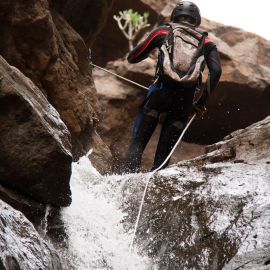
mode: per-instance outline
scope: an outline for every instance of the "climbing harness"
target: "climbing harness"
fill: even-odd
[[[164,161],[160,166],[150,173],[147,181],[145,187],[140,205],[138,215],[136,221],[132,238],[129,249],[129,252],[131,252],[136,235],[137,229],[141,214],[144,201],[146,195],[147,189],[149,185],[151,177],[159,170],[165,165],[170,158],[181,141],[185,133],[195,118],[196,116],[196,112],[191,118],[184,129],[180,136],[178,140],[175,144],[173,148],[167,157]]]

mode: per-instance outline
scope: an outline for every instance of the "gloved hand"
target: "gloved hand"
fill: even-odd
[[[196,119],[203,119],[205,115],[207,112],[207,108],[204,106],[202,106],[202,107],[197,104],[193,104],[194,113],[196,113]]]

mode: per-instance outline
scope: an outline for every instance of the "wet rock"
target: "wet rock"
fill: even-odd
[[[104,174],[111,174],[112,172],[112,168],[113,164],[112,160],[113,160],[111,152],[109,148],[103,141],[98,134],[99,133],[96,133],[92,135],[91,145],[93,146],[92,150],[90,150],[90,155],[89,153],[88,157],[93,165],[97,170],[99,173]]]
[[[142,192],[149,177],[151,177],[146,195],[135,241],[136,245],[150,255],[158,265],[158,269],[200,269],[204,270],[213,269],[268,269],[269,260],[270,226],[269,222],[270,214],[269,186],[270,182],[269,166],[270,124],[269,117],[247,128],[234,133],[217,144],[208,148],[209,153],[191,160],[179,163],[155,174],[137,175],[133,176],[123,190],[125,200],[122,205],[127,212],[126,220],[133,228],[137,216]],[[227,157],[222,160],[220,157],[222,153]],[[235,149],[231,153],[230,149]]]
[[[0,96],[0,180],[1,184],[20,192],[40,202],[61,206],[69,205],[71,201],[71,195],[69,183],[71,172],[71,164],[72,160],[70,138],[70,133],[57,112],[49,103],[40,90],[26,77],[17,69],[11,66],[1,57],[0,60],[0,74],[1,78],[0,87],[1,89]]]
[[[223,152],[230,150],[234,152],[234,156],[236,161],[248,162],[252,162],[254,160],[265,160],[266,163],[269,158],[270,149],[269,146],[270,124],[270,117],[268,117],[263,120],[252,125],[244,129],[236,131],[225,137],[223,141],[206,147],[206,151],[211,153],[213,151],[217,150]]]
[[[42,239],[32,225],[20,212],[15,210],[4,202],[0,200],[0,270],[18,270],[22,269],[37,270],[37,269],[44,270],[62,270],[61,263],[59,257],[52,246],[51,246]]]

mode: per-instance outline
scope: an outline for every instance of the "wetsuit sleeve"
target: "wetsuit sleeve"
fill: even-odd
[[[215,90],[217,86],[222,73],[220,58],[219,54],[215,45],[210,39],[206,38],[205,43],[206,41],[205,47],[205,51],[204,55],[205,59],[209,72],[206,84],[203,90],[203,94],[199,100],[196,104],[199,108],[201,108],[206,105],[206,103],[211,93]]]
[[[158,48],[162,45],[164,39],[168,33],[169,32],[169,28],[168,26],[164,26],[158,28],[150,33],[145,40],[136,46],[129,54],[127,58],[129,63],[137,63],[143,60],[148,57],[149,54],[153,49]]]

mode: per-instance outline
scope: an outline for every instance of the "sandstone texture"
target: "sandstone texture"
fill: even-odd
[[[58,206],[66,206],[71,202],[69,182],[71,171],[71,166],[72,158],[71,151],[70,134],[66,126],[61,119],[57,111],[50,105],[45,97],[39,89],[26,77],[17,69],[11,66],[1,57],[0,62],[0,128],[0,183],[23,193],[40,202],[52,204]]]
[[[63,269],[58,255],[52,246],[48,244],[43,240],[30,222],[19,212],[0,200],[0,232],[1,230],[0,239],[0,270],[7,270],[23,269],[34,270],[61,270]]]
[[[123,190],[125,199],[122,205],[127,212],[127,221],[134,226],[137,215],[142,194],[147,181],[150,181],[146,195],[136,237],[136,244],[150,256],[157,265],[157,269],[210,269],[245,269],[257,269],[264,270],[269,268],[269,235],[270,229],[269,216],[270,202],[268,193],[270,177],[269,169],[270,117],[244,129],[233,133],[222,141],[208,148],[208,153],[191,160],[181,162],[157,173],[151,174],[130,175],[128,182]]]
[[[89,138],[94,131],[94,127],[97,122],[99,108],[88,62],[88,50],[82,37],[69,25],[64,17],[65,12],[61,15],[61,11],[67,9],[73,2],[79,4],[84,1],[49,1],[45,0],[31,1],[2,1],[0,4],[0,20],[2,26],[0,32],[2,41],[0,47],[0,53],[10,64],[15,66],[33,81],[43,92],[49,101],[56,109],[67,126],[71,134],[73,153],[75,159],[85,153],[90,149]],[[92,1],[100,4],[99,9],[95,9],[95,12],[103,12],[105,6],[99,1]],[[92,24],[92,28],[100,26]],[[79,5],[82,11],[85,7]],[[101,15],[100,20],[105,20]]]

